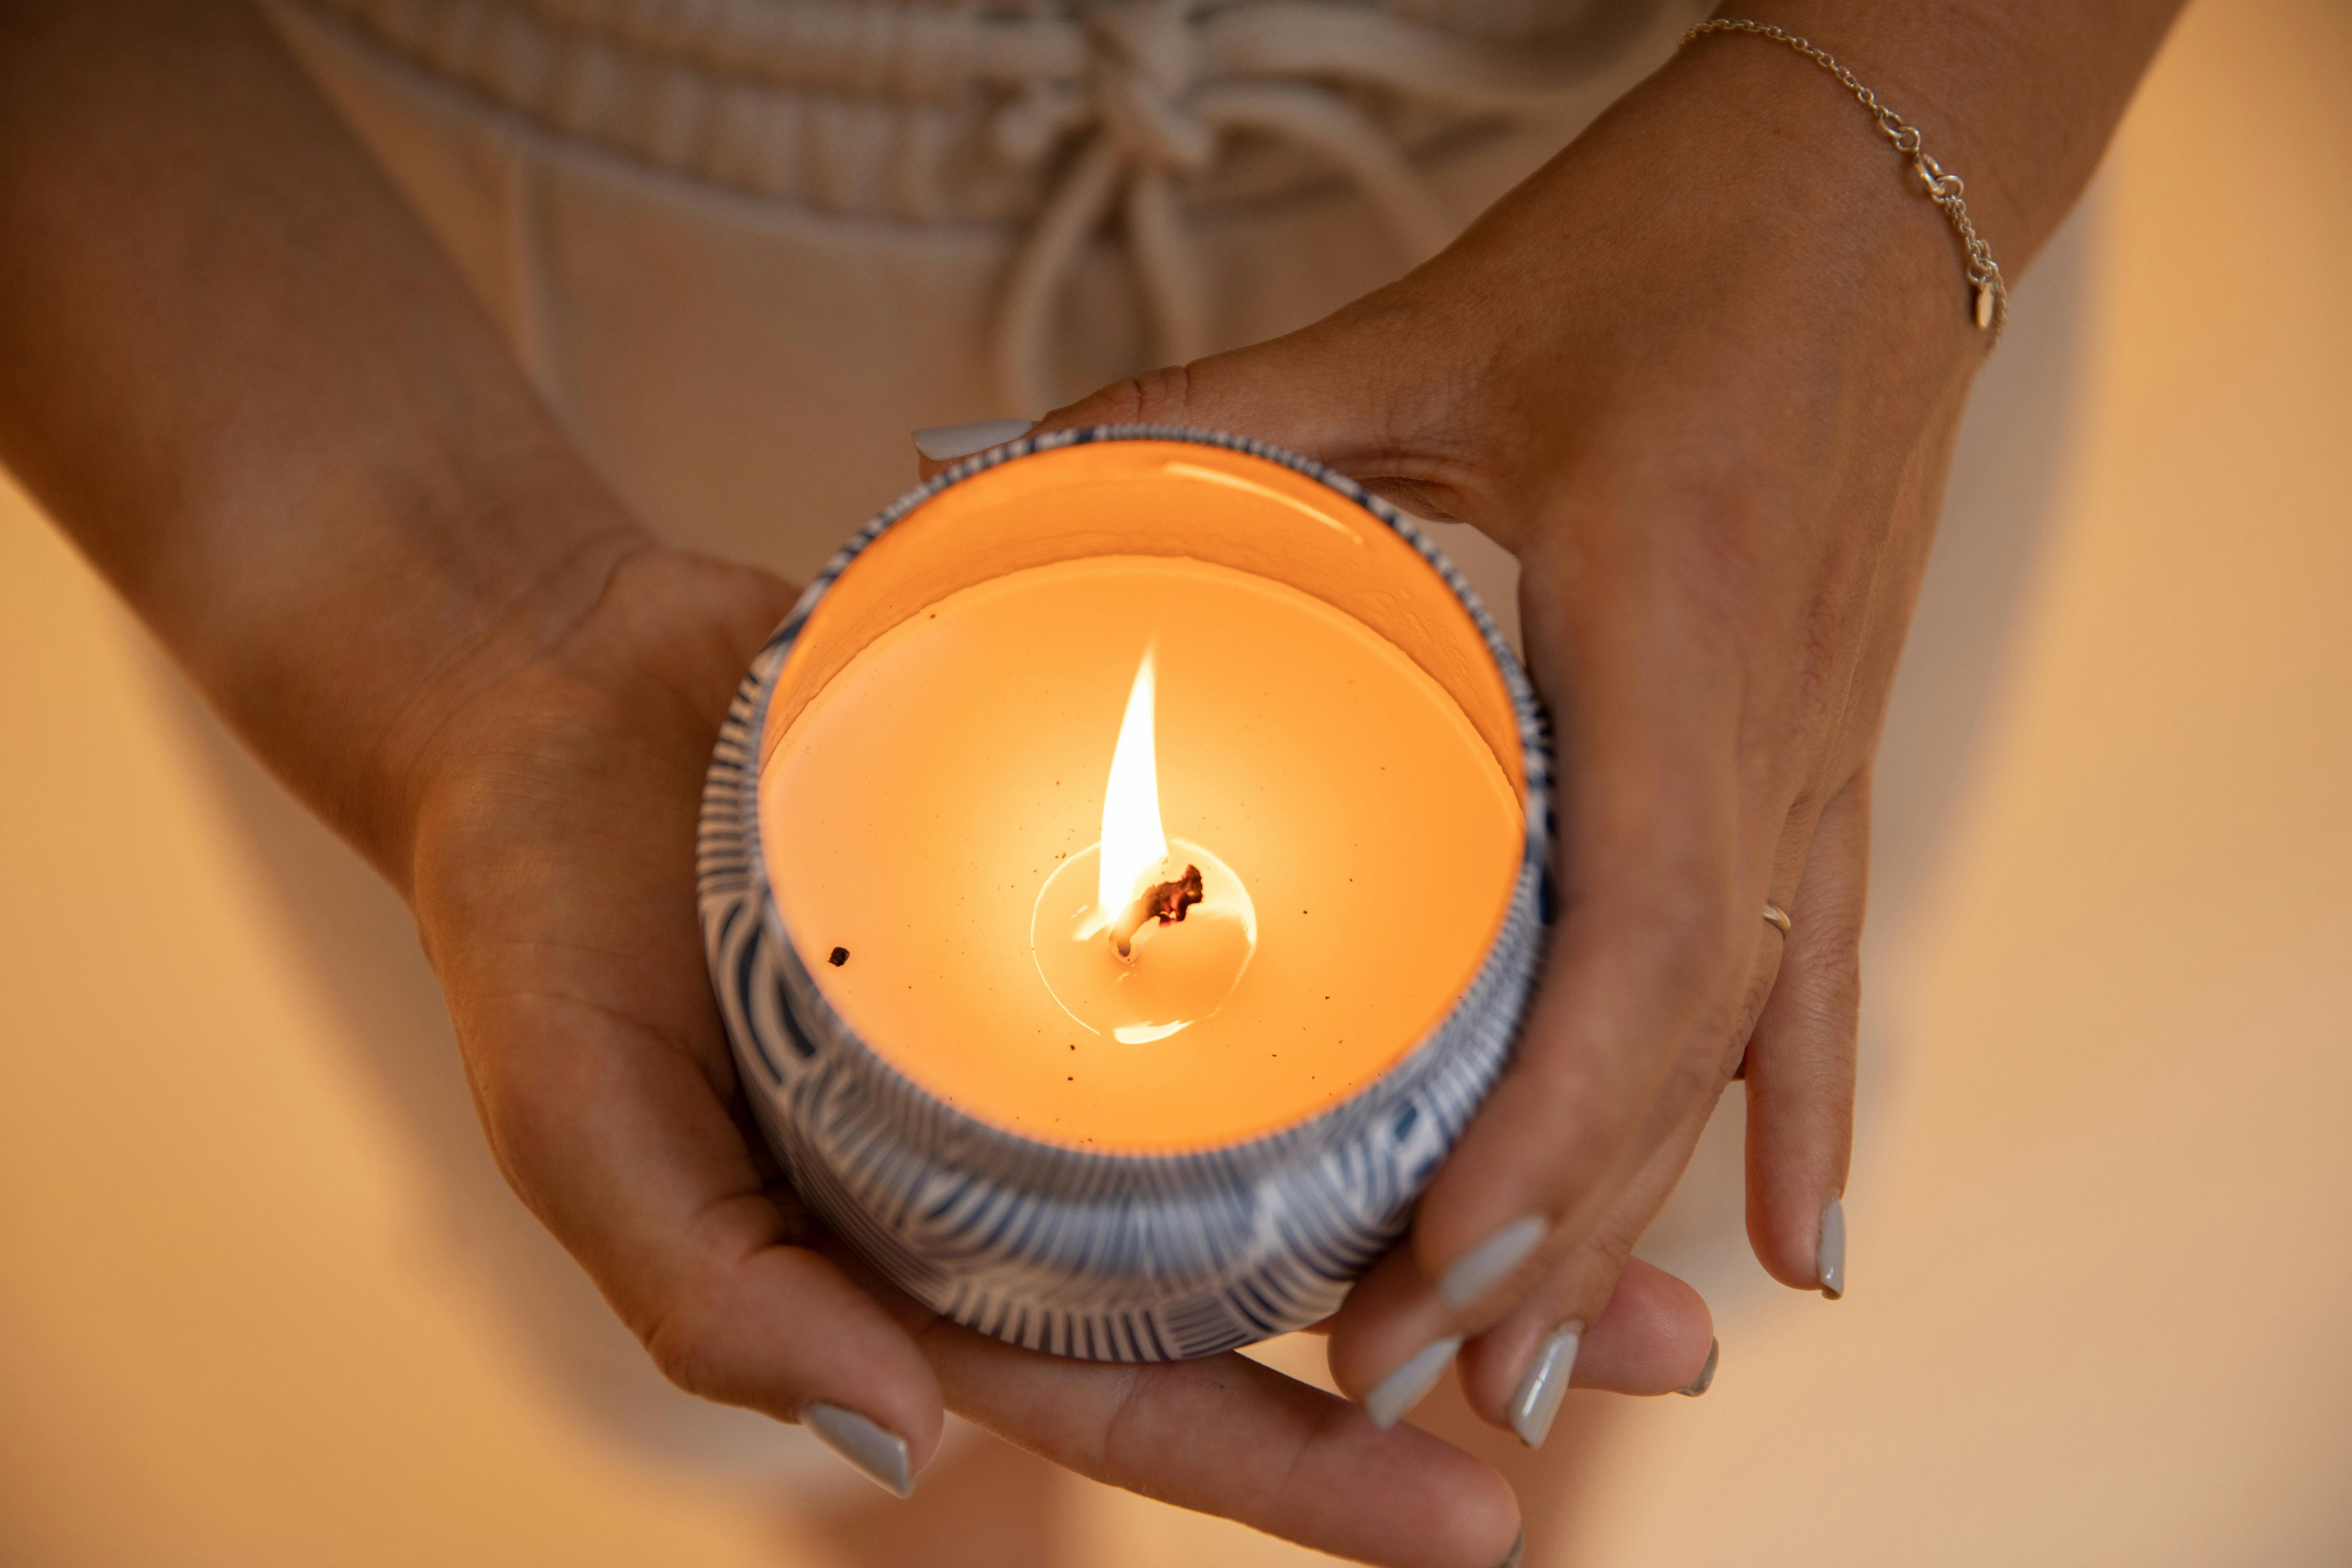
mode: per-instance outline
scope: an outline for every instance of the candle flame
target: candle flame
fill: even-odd
[[[1169,853],[1160,816],[1156,764],[1154,658],[1147,647],[1131,689],[1115,749],[1107,787],[1102,821],[1097,910],[1101,920],[1111,920],[1136,899]]]

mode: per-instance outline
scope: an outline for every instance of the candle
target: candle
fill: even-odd
[[[1396,1059],[1450,1008],[1481,963],[1509,901],[1524,835],[1516,787],[1456,703],[1400,649],[1351,616],[1289,585],[1198,560],[1112,555],[1034,567],[963,589],[926,607],[862,648],[802,710],[772,753],[761,786],[762,840],[786,930],[833,1005],[876,1052],[949,1105],[1007,1131],[1080,1147],[1160,1152],[1225,1143],[1297,1121],[1345,1099]],[[1180,923],[1146,926],[1122,961],[1108,930],[1167,860],[1166,876],[1202,868],[1207,898]],[[1108,798],[1127,783],[1146,852],[1122,869],[1108,912],[1099,875]]]
[[[962,465],[877,517],[837,555],[756,660],[721,730],[703,801],[698,890],[711,973],[751,1113],[804,1204],[898,1286],[954,1321],[1025,1346],[1074,1355],[1139,1360],[1201,1354],[1303,1326],[1333,1311],[1353,1277],[1399,1233],[1412,1199],[1501,1071],[1536,970],[1547,840],[1548,762],[1531,687],[1465,586],[1396,515],[1311,463],[1224,436],[1116,427],[1025,439]]]

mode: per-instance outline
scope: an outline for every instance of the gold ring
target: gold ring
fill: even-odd
[[[1787,912],[1775,904],[1768,901],[1763,905],[1762,917],[1766,921],[1774,926],[1786,937],[1791,932],[1791,921]]]

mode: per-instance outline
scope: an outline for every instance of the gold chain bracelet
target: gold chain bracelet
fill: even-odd
[[[1964,184],[1958,175],[1946,172],[1923,148],[1920,131],[1886,106],[1843,65],[1806,38],[1774,25],[1746,19],[1713,19],[1693,26],[1682,38],[1685,46],[1709,33],[1748,33],[1780,43],[1807,58],[1845,87],[1873,116],[1881,131],[1909,161],[1926,195],[1940,206],[1967,251],[1966,277],[1974,292],[1973,315],[1977,327],[1990,333],[1990,342],[1997,343],[2009,316],[2005,280],[1987,245],[1976,230],[1964,202]]]

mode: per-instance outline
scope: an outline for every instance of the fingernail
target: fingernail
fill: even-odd
[[[1531,1449],[1540,1448],[1548,1436],[1571,1379],[1580,1341],[1581,1324],[1572,1322],[1558,1331],[1544,1342],[1512,1398],[1508,1410],[1510,1425],[1525,1445]]]
[[[803,1424],[815,1436],[877,1485],[902,1500],[911,1495],[913,1484],[907,1442],[863,1415],[835,1405],[820,1402],[808,1405],[803,1415]]]
[[[1543,1215],[1530,1215],[1504,1226],[1455,1260],[1444,1273],[1440,1281],[1440,1296],[1448,1309],[1458,1311],[1470,1305],[1513,1273],[1542,1240],[1549,1224]]]
[[[995,418],[913,430],[912,440],[922,457],[938,462],[965,457],[1018,437],[1034,428],[1034,421],[1013,418]]]
[[[1503,1561],[1498,1564],[1496,1568],[1519,1568],[1525,1554],[1526,1540],[1523,1528],[1516,1537],[1512,1547]]]
[[[1816,1259],[1817,1278],[1824,1298],[1834,1300],[1843,1297],[1845,1281],[1845,1224],[1841,1199],[1832,1199],[1822,1212]]]
[[[1390,1429],[1428,1394],[1463,1343],[1462,1338],[1442,1339],[1427,1346],[1382,1379],[1362,1401],[1365,1409],[1378,1428]]]
[[[1684,1396],[1697,1397],[1706,1394],[1710,1387],[1717,1373],[1719,1357],[1719,1340],[1711,1340],[1709,1353],[1702,1369],[1692,1383],[1676,1392]]]

